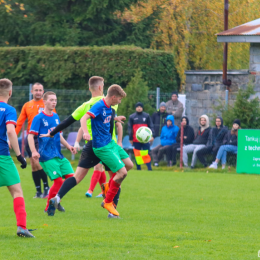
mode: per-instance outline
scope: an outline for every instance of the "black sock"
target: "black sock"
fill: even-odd
[[[57,195],[61,198],[63,198],[64,195],[71,189],[75,186],[77,185],[77,183],[75,177],[71,177],[67,179],[63,182],[63,183]]]
[[[47,175],[44,171],[43,169],[42,169],[38,171],[39,174],[41,179],[42,179],[44,185],[44,189],[49,189],[48,180]]]
[[[119,198],[121,191],[121,186],[118,191],[113,200],[113,201],[117,207],[117,205],[119,200]]]
[[[38,171],[34,171],[33,173],[32,171],[32,176],[34,181],[37,192],[41,193],[41,182],[40,173],[39,175]]]

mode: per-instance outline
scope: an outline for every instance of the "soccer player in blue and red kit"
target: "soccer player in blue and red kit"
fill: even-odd
[[[56,93],[48,91],[43,96],[43,100],[45,105],[43,111],[34,117],[29,133],[28,138],[29,145],[32,153],[32,158],[39,159],[40,164],[50,179],[54,181],[54,183],[50,189],[45,210],[45,213],[48,209],[49,205],[49,200],[54,197],[55,197],[61,186],[63,182],[62,178],[64,177],[66,179],[73,176],[74,172],[70,163],[61,153],[61,143],[69,150],[73,153],[76,154],[76,149],[68,144],[61,134],[57,134],[52,138],[39,138],[39,134],[46,134],[52,131],[60,122],[59,118],[57,114],[52,111],[56,108],[57,100]],[[34,136],[38,136],[39,148],[39,152],[35,149]],[[58,208],[59,211],[64,211],[64,209],[59,203]],[[52,213],[48,211],[48,215],[52,215]]]
[[[91,122],[92,134],[93,138],[92,143],[93,150],[96,156],[112,171],[114,176],[111,179],[110,183],[109,188],[105,195],[105,199],[102,203],[101,206],[106,209],[115,216],[119,216],[119,214],[115,208],[113,204],[113,200],[119,189],[122,182],[126,176],[128,171],[134,166],[128,155],[123,148],[118,145],[112,140],[110,130],[110,121],[112,117],[112,110],[111,106],[121,103],[122,98],[126,97],[126,94],[120,86],[114,84],[108,88],[107,96],[93,105],[87,113],[87,114],[82,117],[81,121],[81,125],[83,132],[83,138],[87,140],[92,139],[88,131],[86,121],[91,118]],[[120,122],[126,118],[123,116],[118,116],[116,120]]]
[[[20,178],[16,167],[10,155],[9,149],[7,141],[7,135],[19,162],[21,163],[21,168],[26,168],[27,164],[25,160],[21,155],[18,142],[17,136],[15,130],[17,119],[16,110],[11,106],[7,104],[12,94],[12,82],[8,79],[0,79],[0,187],[1,187],[6,185],[13,198],[13,203],[14,211],[16,216],[17,224],[17,235],[24,237],[34,237],[29,231],[26,227],[26,217],[25,204],[22,190],[20,182]]]

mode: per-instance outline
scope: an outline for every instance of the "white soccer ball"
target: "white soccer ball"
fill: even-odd
[[[141,143],[147,143],[151,140],[152,136],[152,132],[150,128],[143,126],[139,128],[138,129],[136,132],[136,139]]]

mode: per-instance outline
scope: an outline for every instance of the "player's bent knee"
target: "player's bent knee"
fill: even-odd
[[[132,169],[133,167],[133,163],[131,160],[126,166],[126,170],[128,171]]]
[[[11,195],[13,198],[14,199],[18,197],[23,197],[23,192],[21,186],[21,184],[19,183],[14,185],[8,186],[9,191],[11,194]]]
[[[126,170],[128,171],[132,169],[133,167],[133,163],[128,157],[125,161],[124,159],[123,161],[125,165]]]

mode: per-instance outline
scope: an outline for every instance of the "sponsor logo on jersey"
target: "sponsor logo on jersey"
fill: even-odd
[[[44,119],[43,120],[44,126],[48,126],[48,122]]]
[[[106,111],[104,107],[103,110],[103,116],[106,116]]]
[[[59,120],[57,119],[55,119],[56,124],[58,125],[59,124]]]
[[[106,117],[103,123],[105,123],[105,124],[110,122],[111,120],[111,115],[107,117]]]

